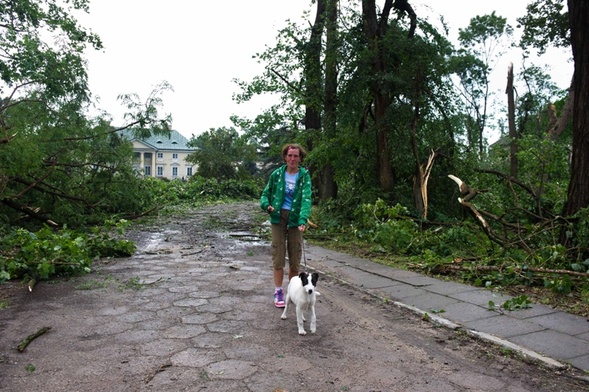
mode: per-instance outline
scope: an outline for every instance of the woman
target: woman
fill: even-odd
[[[283,289],[282,289],[284,273],[286,252],[288,252],[289,266],[289,280],[294,276],[298,276],[302,250],[303,232],[305,231],[310,214],[312,201],[311,180],[309,173],[304,167],[300,166],[306,155],[306,151],[299,144],[286,144],[281,151],[285,164],[272,173],[266,186],[262,193],[260,203],[261,208],[270,214],[272,242],[272,258],[275,289],[274,298],[275,306],[281,308],[285,306]]]

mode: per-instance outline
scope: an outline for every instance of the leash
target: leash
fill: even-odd
[[[302,236],[302,246],[303,256],[305,271],[307,268],[307,261],[306,257],[305,242],[304,236]]]

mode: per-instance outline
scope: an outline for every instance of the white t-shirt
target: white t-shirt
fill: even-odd
[[[295,193],[297,180],[300,172],[294,174],[290,174],[285,171],[285,197],[284,202],[281,208],[284,209],[290,210],[292,205],[293,198]]]

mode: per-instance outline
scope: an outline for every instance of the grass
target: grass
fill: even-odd
[[[126,289],[139,290],[143,289],[144,285],[143,282],[142,284],[139,277],[131,277],[131,278],[124,282],[121,286],[122,289]]]
[[[106,288],[112,283],[114,283],[114,278],[110,276],[106,276],[103,281],[97,280],[91,280],[84,282],[74,287],[78,290],[90,290]],[[142,280],[138,277],[131,277],[125,281],[116,283],[116,287],[120,290],[124,290],[128,289],[133,290],[140,290],[144,288],[145,284],[140,281]]]

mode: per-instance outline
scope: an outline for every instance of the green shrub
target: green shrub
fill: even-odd
[[[68,276],[89,272],[92,262],[96,257],[113,256],[129,256],[136,250],[135,245],[131,241],[115,239],[105,231],[118,226],[113,223],[107,225],[100,229],[95,229],[91,235],[65,228],[55,231],[47,227],[34,232],[21,228],[17,229],[0,239],[0,281],[26,277],[38,280],[47,280],[56,276]],[[120,225],[118,230],[123,230]]]

